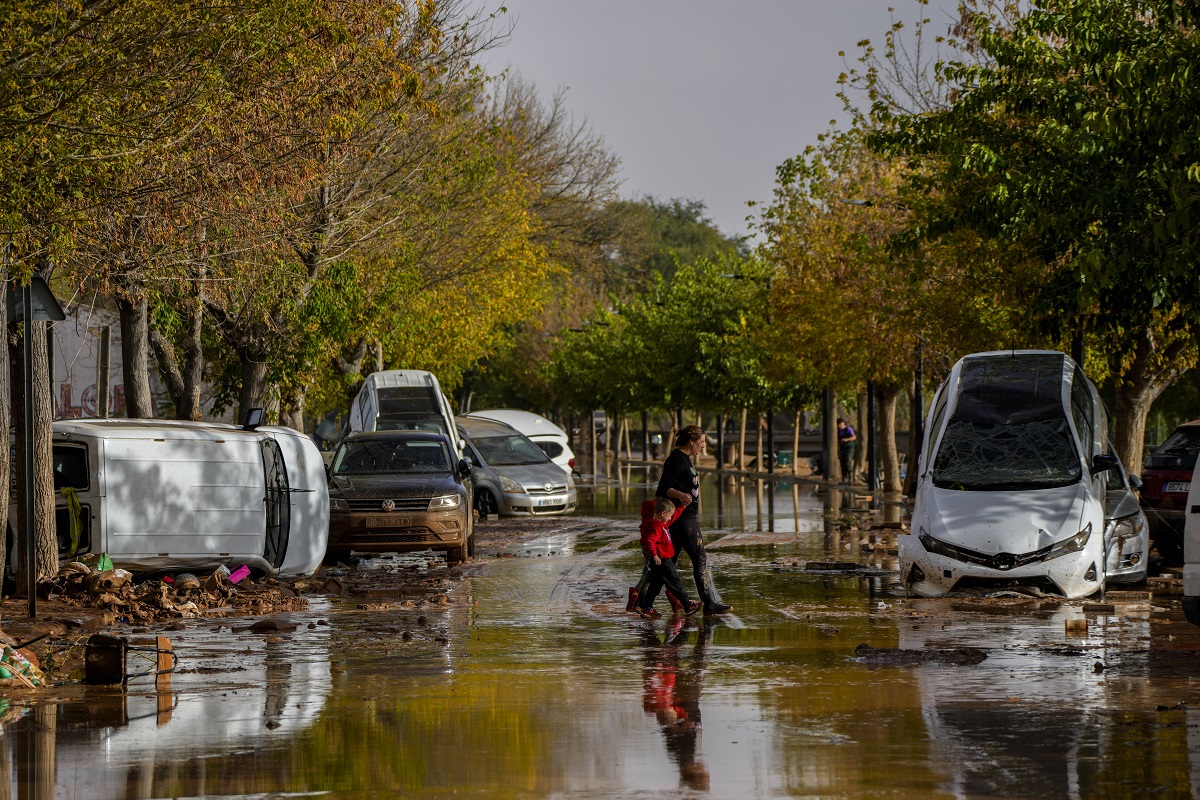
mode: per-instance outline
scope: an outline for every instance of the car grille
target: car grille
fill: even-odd
[[[565,483],[553,485],[547,491],[543,485],[526,487],[527,492],[532,496],[543,496],[563,493],[567,491],[567,485]]]
[[[391,498],[395,504],[394,512],[406,511],[412,512],[428,510],[432,497],[418,497],[416,498]],[[386,498],[356,498],[346,500],[351,511],[358,512],[381,512],[383,503]]]
[[[377,529],[370,531],[351,531],[337,543],[341,546],[348,546],[352,547],[356,545],[371,546],[394,544],[438,544],[444,542],[442,538],[425,528],[407,528],[403,529]]]
[[[535,507],[532,512],[534,514],[543,514],[560,512],[566,509],[566,504],[558,504],[555,505]]]

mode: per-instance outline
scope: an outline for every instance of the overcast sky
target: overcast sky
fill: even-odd
[[[852,62],[862,38],[879,43],[891,22],[890,5],[899,19],[916,19],[919,8],[913,0],[502,0],[516,26],[508,45],[489,54],[487,62],[494,72],[509,65],[536,83],[543,97],[565,86],[569,108],[580,118],[585,117],[623,162],[623,196],[652,195],[662,200],[678,197],[704,201],[711,219],[727,234],[746,234],[747,200],[770,200],[776,166],[810,145],[834,118],[844,124],[847,118],[836,95],[836,78],[845,67],[837,52],[844,50]],[[940,21],[955,0],[933,0],[925,12]]]

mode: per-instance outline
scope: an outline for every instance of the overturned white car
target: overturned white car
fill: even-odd
[[[1106,515],[1107,472],[1118,465],[1108,443],[1107,415],[1095,387],[1071,358],[1059,352],[1018,350],[975,354],[960,359],[935,395],[919,457],[918,478],[911,532],[898,537],[901,580],[913,594],[938,597],[953,591],[1022,587],[1068,597],[1088,596],[1104,588],[1111,545],[1141,549],[1130,566],[1115,558],[1133,578],[1144,565],[1144,523],[1135,542]]]

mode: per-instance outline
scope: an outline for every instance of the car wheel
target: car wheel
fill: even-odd
[[[476,508],[481,516],[486,516],[493,515],[498,513],[498,504],[491,492],[486,489],[480,489],[476,495]]]
[[[1159,555],[1162,559],[1164,566],[1181,566],[1184,562],[1184,551],[1182,538],[1177,536],[1172,532],[1167,532],[1151,542],[1158,551]]]
[[[324,566],[335,566],[341,563],[347,563],[350,558],[350,551],[343,549],[327,549],[326,553],[321,561]]]
[[[475,537],[472,531],[472,533],[467,540],[466,553],[468,559],[472,559],[475,557],[476,543]]]
[[[448,566],[455,566],[467,560],[468,556],[468,543],[461,546],[446,551],[446,558]]]

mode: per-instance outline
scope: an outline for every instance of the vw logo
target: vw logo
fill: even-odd
[[[383,501],[382,506],[383,511],[390,512],[395,510],[395,502],[390,499]]]
[[[545,492],[549,492],[553,489],[552,484],[548,483],[544,484],[544,486]]]

